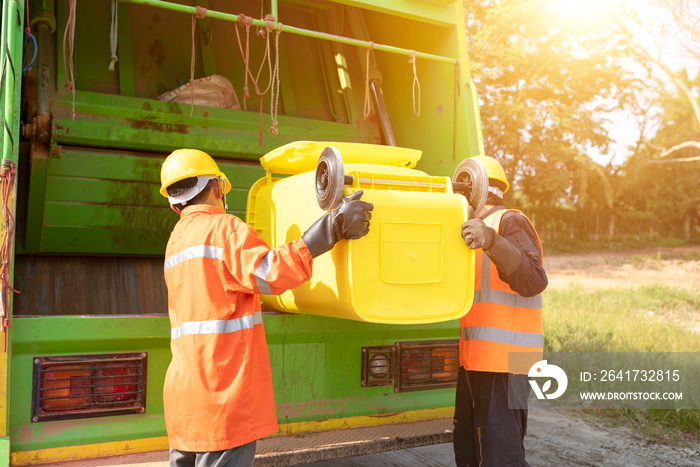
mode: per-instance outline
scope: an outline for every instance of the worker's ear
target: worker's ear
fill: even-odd
[[[173,211],[179,215],[181,215],[181,210],[174,205],[171,204],[170,207]]]

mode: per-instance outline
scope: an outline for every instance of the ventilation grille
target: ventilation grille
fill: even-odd
[[[385,386],[394,386],[394,391],[398,392],[455,387],[459,368],[459,340],[444,340],[442,341],[407,342],[399,342],[391,346],[363,347],[362,352],[362,387]]]
[[[86,418],[116,415],[146,413],[146,387],[147,353],[142,353],[128,354],[86,355],[51,357],[34,357],[32,406],[32,422]]]

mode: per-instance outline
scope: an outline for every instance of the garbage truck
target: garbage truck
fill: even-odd
[[[265,213],[249,199],[274,181],[260,160],[284,147],[344,148],[359,145],[396,149],[429,184],[443,179],[442,196],[454,195],[449,181],[471,183],[455,171],[461,160],[484,153],[477,94],[470,76],[462,1],[446,0],[90,0],[2,0],[2,168],[2,263],[0,267],[0,328],[4,344],[0,356],[0,464],[24,466],[125,455],[148,455],[167,460],[168,441],[163,418],[162,387],[170,357],[170,331],[163,268],[165,246],[178,217],[159,193],[161,164],[170,151],[192,147],[210,153],[232,184],[227,211],[258,228]],[[263,313],[273,377],[279,432],[259,442],[256,463],[286,465],[450,441],[458,361],[459,315],[442,313],[443,295],[463,294],[466,278],[433,296],[422,296],[425,312],[438,317],[395,322],[334,315],[334,304],[323,313],[307,313],[303,299],[291,313],[265,303]],[[400,266],[376,276],[387,283],[413,280]],[[443,273],[438,267],[415,272],[429,282]],[[383,261],[392,262],[397,250],[382,249]],[[380,150],[362,156],[381,165]],[[356,172],[349,182],[359,188],[363,174]],[[391,184],[407,184],[398,171]],[[421,237],[432,228],[420,228],[410,235]],[[462,253],[468,271],[470,254]]]

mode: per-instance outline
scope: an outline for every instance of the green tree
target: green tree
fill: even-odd
[[[618,187],[620,206],[627,217],[627,223],[643,232],[645,227],[652,233],[690,239],[692,231],[697,233],[700,222],[700,76],[700,30],[697,26],[700,22],[700,0],[650,0],[648,7],[630,19],[629,28],[634,31],[636,49],[646,70],[644,85],[636,97],[637,114],[640,124],[638,143],[622,168],[623,176]]]
[[[611,140],[604,126],[608,112],[631,98],[630,89],[633,83],[623,69],[623,60],[632,56],[629,33],[611,11],[600,21],[564,21],[551,0],[482,0],[464,3],[472,74],[482,99],[481,112],[486,153],[495,157],[503,164],[507,175],[521,193],[519,198],[537,218],[538,228],[557,228],[581,218],[581,214],[593,209],[606,209],[612,203],[612,194],[606,170],[592,160],[590,154],[607,154]]]

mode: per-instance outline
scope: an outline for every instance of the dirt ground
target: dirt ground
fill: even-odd
[[[652,284],[661,284],[689,289],[700,289],[700,245],[690,247],[666,248],[652,248],[644,250],[606,251],[584,254],[545,256],[545,267],[549,280],[549,288],[562,288],[574,283],[584,287],[631,287]]]

